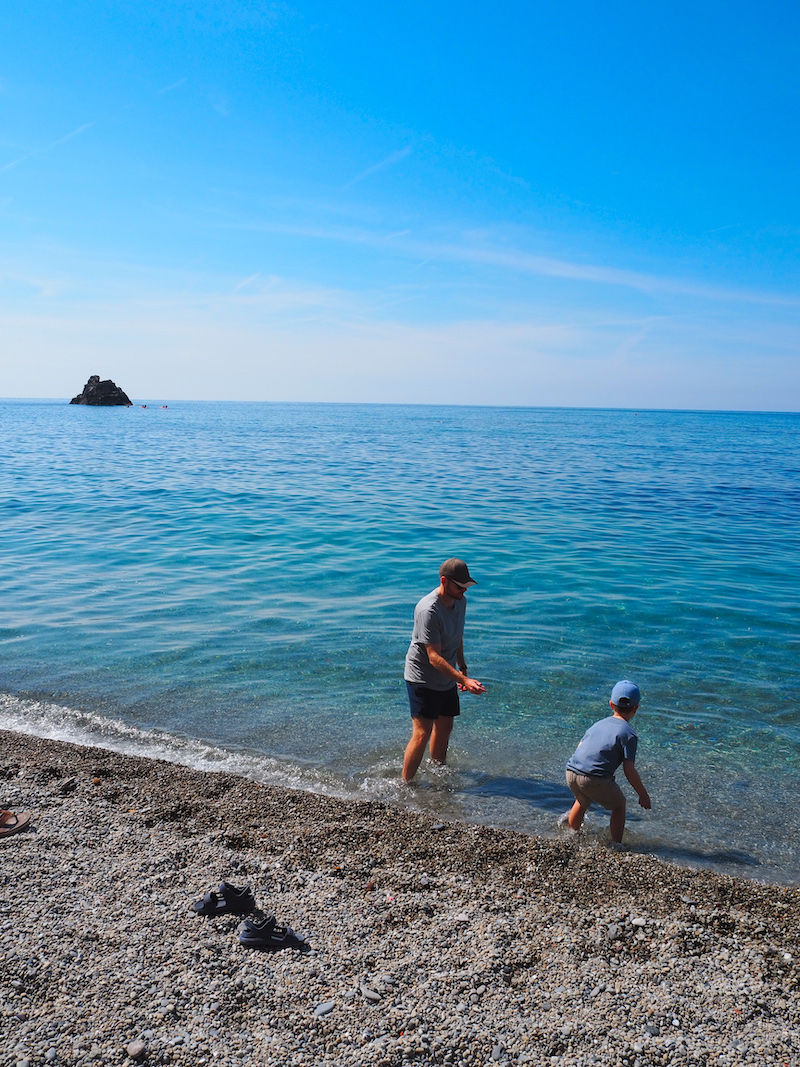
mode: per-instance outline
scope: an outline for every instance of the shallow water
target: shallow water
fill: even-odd
[[[0,726],[157,755],[305,788],[421,806],[455,817],[550,833],[569,800],[562,769],[586,726],[604,714],[613,682],[631,676],[643,690],[638,766],[654,800],[652,812],[641,812],[630,793],[629,838],[632,846],[674,859],[771,880],[800,881],[800,821],[795,806],[800,759],[798,554],[800,415],[261,404],[170,404],[169,408],[93,409],[52,402],[0,402],[0,531],[4,559],[0,590]],[[486,697],[465,697],[447,771],[424,769],[418,786],[403,791],[396,780],[408,726],[402,670],[415,601],[435,586],[439,561],[455,553],[467,559],[479,585],[470,591],[465,645],[471,672],[490,688]]]

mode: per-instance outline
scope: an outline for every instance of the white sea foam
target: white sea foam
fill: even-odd
[[[7,694],[0,694],[0,729],[86,746],[103,748],[123,754],[173,762],[203,771],[236,774],[264,783],[341,797],[353,796],[353,790],[348,789],[328,772],[312,767],[304,767],[257,753],[227,750],[194,738],[175,736],[156,729],[146,729],[114,719],[51,702],[21,698]]]

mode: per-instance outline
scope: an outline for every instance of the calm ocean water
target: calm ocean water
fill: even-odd
[[[570,801],[562,767],[588,725],[606,712],[610,688],[621,677],[634,678],[643,690],[638,765],[653,798],[653,811],[642,812],[630,794],[628,843],[635,849],[761,879],[800,882],[800,684],[797,659],[800,646],[800,415],[332,405],[174,403],[167,408],[94,409],[53,402],[0,401],[0,727],[142,753],[308,789],[425,808],[447,819],[473,820],[550,834]],[[440,560],[455,554],[465,557],[479,585],[470,591],[465,644],[470,671],[490,689],[484,697],[463,697],[448,770],[422,769],[418,786],[403,791],[397,779],[409,727],[402,671],[415,602],[436,585]],[[598,813],[588,826],[596,834],[608,821]]]

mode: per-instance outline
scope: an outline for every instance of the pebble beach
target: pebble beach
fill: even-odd
[[[644,854],[614,853],[580,839],[546,840],[486,827],[447,823],[399,809],[265,786],[244,778],[0,731],[1,806],[32,812],[30,829],[0,841],[0,1065],[83,1064],[356,1065],[448,1064],[457,1067],[518,1064],[555,1065],[773,1064],[791,1067],[800,1061],[798,962],[800,947],[800,888],[767,885],[665,864]],[[197,918],[189,906],[222,881],[251,886],[259,907],[307,938],[307,951],[258,952],[239,945],[239,917]]]

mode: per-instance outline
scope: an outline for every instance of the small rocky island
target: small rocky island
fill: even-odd
[[[98,375],[91,375],[82,392],[71,400],[69,404],[75,404],[97,406],[131,406],[132,402],[125,392],[110,379],[101,381]]]

